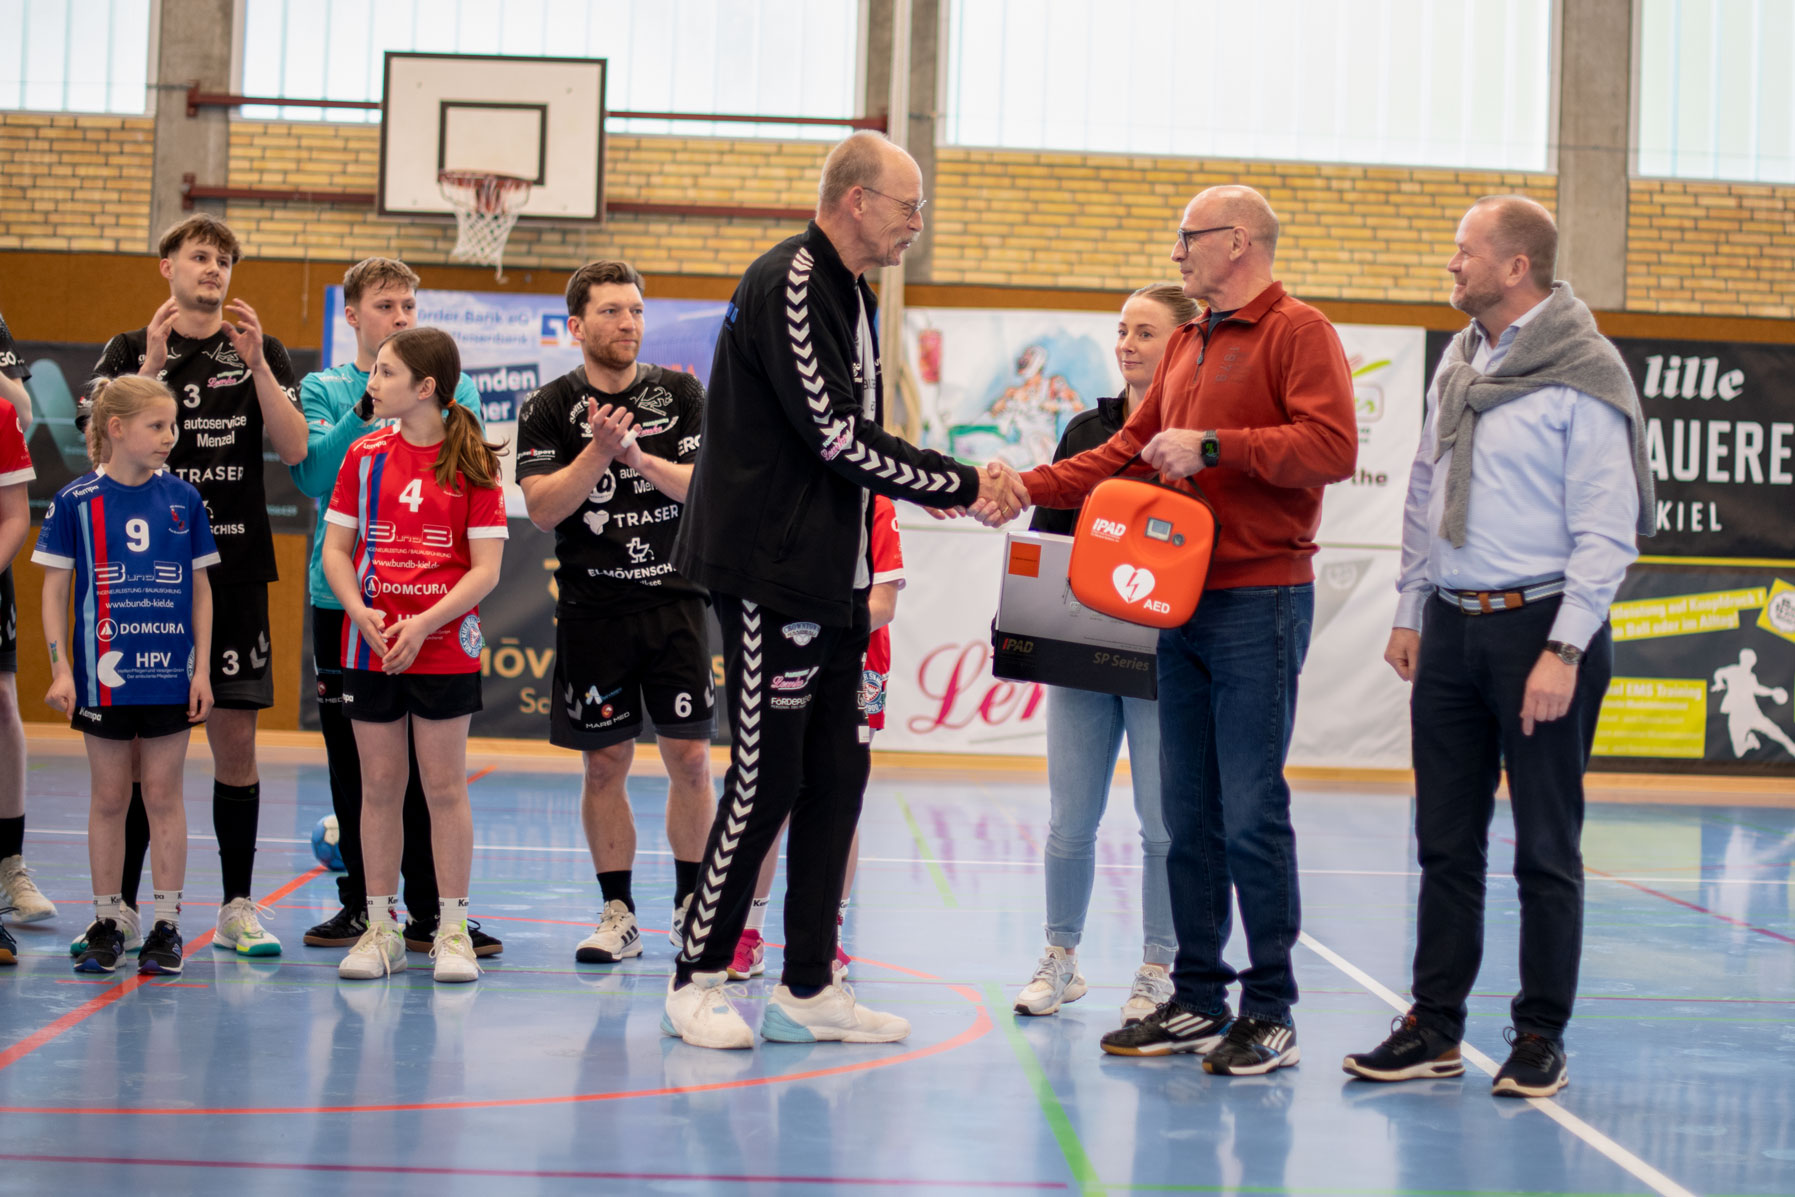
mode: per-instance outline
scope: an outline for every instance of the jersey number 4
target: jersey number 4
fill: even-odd
[[[418,512],[423,501],[421,491],[421,479],[414,478],[403,488],[398,497],[398,501],[409,507],[414,515]]]

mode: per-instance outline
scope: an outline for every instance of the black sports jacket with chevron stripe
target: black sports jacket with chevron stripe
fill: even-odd
[[[673,558],[683,577],[712,589],[836,627],[854,624],[856,562],[866,516],[863,489],[937,509],[970,505],[978,495],[978,471],[948,456],[912,445],[882,428],[883,384],[873,332],[875,411],[868,417],[856,372],[859,305],[863,298],[870,328],[876,330],[876,301],[869,287],[850,273],[825,234],[813,221],[804,233],[784,241],[759,258],[741,278],[723,322],[708,385],[704,434]]]

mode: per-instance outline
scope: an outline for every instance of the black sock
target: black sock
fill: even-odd
[[[120,892],[122,905],[137,908],[141,876],[150,841],[149,824],[140,783],[133,783],[131,801],[126,815],[124,860]]]
[[[22,846],[25,817],[22,815],[15,818],[0,818],[0,860],[22,854]]]
[[[251,896],[256,837],[259,814],[259,782],[244,786],[234,786],[214,781],[213,819],[221,864],[223,897],[226,902]]]
[[[623,901],[633,915],[636,909],[631,892],[632,869],[601,872],[596,874],[604,902]]]
[[[826,986],[797,985],[788,985],[787,987],[794,997],[801,999],[808,999],[816,996],[823,992]]]
[[[676,907],[697,888],[701,861],[686,861],[675,859],[676,881],[676,889],[674,899]]]

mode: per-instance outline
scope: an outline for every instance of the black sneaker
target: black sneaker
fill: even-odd
[[[403,936],[406,947],[409,952],[428,954],[433,950],[438,921],[409,920],[404,929]],[[469,935],[476,957],[487,957],[499,954],[503,948],[502,941],[483,932],[477,920],[468,919]]]
[[[1177,1053],[1207,1052],[1216,1046],[1229,1022],[1230,1014],[1226,1006],[1217,1014],[1208,1014],[1172,999],[1158,1005],[1150,1015],[1102,1036],[1101,1047],[1107,1053],[1128,1056],[1154,1056]]]
[[[17,961],[17,947],[16,942],[12,936],[6,929],[3,923],[0,923],[0,965],[15,965]]]
[[[1205,1071],[1218,1075],[1260,1075],[1300,1062],[1300,1052],[1293,1027],[1242,1015],[1234,1020],[1222,1041],[1204,1057],[1203,1064]]]
[[[1383,1043],[1370,1052],[1352,1054],[1344,1057],[1343,1068],[1347,1073],[1366,1080],[1388,1082],[1462,1076],[1465,1070],[1458,1044],[1437,1031],[1419,1024],[1413,1012],[1393,1020],[1391,1033]]]
[[[1568,1084],[1568,1066],[1562,1045],[1541,1035],[1530,1033],[1518,1033],[1512,1028],[1505,1029],[1505,1039],[1511,1046],[1511,1053],[1493,1081],[1492,1095],[1531,1098],[1552,1096]]]
[[[83,934],[83,946],[74,963],[75,971],[86,973],[109,973],[115,971],[125,948],[125,936],[114,919],[96,919]]]
[[[353,947],[367,928],[365,902],[357,906],[346,905],[332,918],[309,929],[303,934],[302,943],[309,946],[338,947]]]
[[[143,975],[180,975],[183,965],[183,943],[178,928],[165,921],[158,921],[154,925],[139,952],[138,972]]]

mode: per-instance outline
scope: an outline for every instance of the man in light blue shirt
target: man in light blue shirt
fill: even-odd
[[[357,336],[356,360],[307,375],[301,382],[301,400],[308,431],[307,457],[290,470],[298,489],[318,502],[318,525],[313,538],[308,578],[321,725],[325,741],[333,804],[346,873],[337,879],[342,911],[306,932],[303,941],[307,946],[352,947],[366,929],[366,899],[360,836],[361,794],[360,760],[351,723],[342,711],[342,607],[330,590],[322,569],[323,515],[349,446],[379,428],[362,401],[379,346],[388,335],[416,324],[418,275],[398,260],[375,257],[356,263],[343,277],[345,316]],[[430,951],[438,907],[428,813],[414,752],[404,810],[403,899],[412,916],[403,935],[410,951]],[[476,387],[464,369],[454,399],[478,418],[483,414]],[[469,922],[477,955],[496,955],[502,944]]]
[[[1498,1096],[1549,1097],[1567,1081],[1563,1037],[1575,996],[1581,947],[1583,778],[1613,663],[1607,612],[1652,511],[1638,398],[1623,362],[1567,285],[1553,280],[1558,231],[1545,208],[1520,196],[1478,200],[1457,228],[1451,303],[1473,320],[1446,351],[1429,394],[1429,413],[1410,477],[1404,517],[1398,612],[1384,657],[1413,688],[1411,708],[1420,881],[1411,1009],[1379,1048],[1345,1058],[1346,1072],[1373,1081],[1461,1076],[1467,1000],[1481,963],[1488,832],[1501,768],[1508,770],[1521,910],[1520,991],[1511,1004],[1513,1050],[1492,1086]]]

